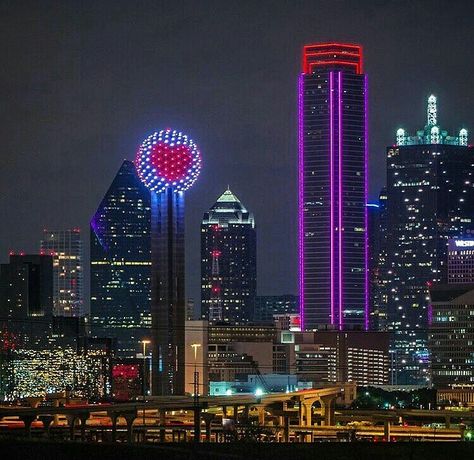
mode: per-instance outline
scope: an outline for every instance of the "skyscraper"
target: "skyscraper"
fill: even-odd
[[[256,290],[256,230],[254,216],[244,206],[231,190],[227,189],[217,200],[210,210],[204,213],[201,229],[201,299],[202,317],[211,321],[238,324],[246,323],[252,319]]]
[[[330,324],[339,329],[350,327],[368,328],[367,229],[367,78],[363,73],[362,46],[345,44],[328,43],[305,46],[303,52],[303,66],[299,81],[299,250],[300,276],[300,307],[302,328],[313,329],[323,324]]]
[[[186,313],[185,286],[185,266],[184,203],[185,191],[192,186],[199,174],[201,166],[201,155],[195,143],[185,134],[168,128],[152,134],[143,141],[137,153],[135,163],[141,181],[151,192],[151,257],[152,261],[151,302],[152,329],[151,334],[152,362],[152,391],[154,395],[183,395],[185,390],[185,317]]]
[[[92,331],[96,336],[117,338],[118,355],[122,357],[134,357],[141,349],[140,340],[149,336],[151,324],[150,301],[151,257],[151,247],[150,228],[151,224],[150,193],[138,178],[133,162],[125,160],[91,220],[90,227],[91,313]]]
[[[82,245],[80,230],[76,228],[68,230],[51,231],[46,229],[43,232],[43,237],[40,250],[42,254],[47,254],[53,256],[53,312],[55,316],[84,316],[83,282]]]
[[[467,238],[474,230],[474,190],[473,186],[474,162],[474,149],[467,145],[467,130],[461,129],[458,136],[451,136],[440,127],[437,118],[437,98],[432,95],[428,98],[426,126],[414,136],[408,136],[403,128],[397,129],[395,145],[387,147],[387,229],[388,320],[390,329],[396,332],[393,346],[397,357],[398,383],[426,383],[428,376],[428,353],[426,341],[427,317],[429,299],[428,288],[431,283],[447,283],[447,266],[448,238]]]

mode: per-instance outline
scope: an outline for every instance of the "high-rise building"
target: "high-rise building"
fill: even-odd
[[[299,252],[300,274],[300,305],[302,328],[314,329],[321,325],[330,324],[339,329],[356,327],[368,329],[367,193],[367,77],[363,73],[362,47],[358,45],[330,43],[304,46],[303,54],[303,66],[299,81]]]
[[[44,230],[40,250],[42,254],[52,255],[53,259],[53,312],[55,316],[84,316],[83,281],[83,265],[82,242],[80,230],[77,228],[67,230]]]
[[[379,197],[379,201],[375,203],[368,203],[368,239],[369,283],[369,330],[384,330],[386,323],[386,307],[384,299],[384,282],[383,269],[385,257],[386,225],[386,204],[384,200],[385,195],[383,190]]]
[[[208,319],[213,322],[224,322],[230,324],[240,324],[248,322],[252,319],[256,290],[256,230],[254,217],[228,188],[204,215],[201,225],[201,306],[203,319]]]
[[[95,336],[117,338],[117,356],[122,357],[134,357],[141,349],[140,341],[149,336],[151,324],[150,299],[151,261],[151,247],[150,228],[151,224],[150,193],[138,178],[134,164],[130,161],[124,161],[91,220],[90,227],[91,314],[92,330]]]
[[[3,329],[13,334],[21,345],[35,345],[49,334],[52,324],[53,302],[53,260],[51,256],[39,255],[10,254],[9,264],[0,264],[0,316]]]
[[[186,134],[170,129],[165,129],[150,135],[142,143],[137,153],[135,163],[140,179],[150,191],[151,199],[151,257],[152,263],[151,280],[151,308],[152,328],[150,337],[152,354],[152,395],[183,395],[185,391],[185,360],[187,344],[185,334],[186,305],[185,290],[185,262],[184,205],[185,191],[192,186],[200,173],[201,165],[201,155],[195,143]]]
[[[387,147],[387,258],[388,326],[394,333],[393,351],[396,355],[397,383],[427,384],[429,357],[427,348],[428,288],[431,283],[446,283],[448,274],[447,266],[448,238],[467,238],[474,230],[474,176],[474,148],[467,145],[467,130],[461,129],[458,136],[451,136],[439,126],[437,116],[436,96],[428,97],[427,124],[414,136],[410,136],[401,128],[397,130],[395,145]]]
[[[453,284],[451,285],[439,285],[430,287],[429,334],[429,348],[431,355],[431,374],[432,384],[437,388],[445,388],[458,385],[474,385],[474,284]]]

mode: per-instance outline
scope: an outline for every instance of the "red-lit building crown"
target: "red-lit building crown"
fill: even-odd
[[[335,68],[350,71],[359,74],[363,74],[363,57],[362,46],[353,44],[331,43],[325,43],[323,44],[317,44],[307,45],[303,48],[302,71],[307,74],[313,73],[318,68],[322,69]]]

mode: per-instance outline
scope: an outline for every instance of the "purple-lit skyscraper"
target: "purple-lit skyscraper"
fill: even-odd
[[[332,325],[339,329],[358,327],[368,329],[367,234],[367,78],[363,73],[362,47],[358,45],[329,43],[304,46],[302,72],[299,79],[299,168],[299,251],[301,319],[303,329],[314,329],[324,325]]]

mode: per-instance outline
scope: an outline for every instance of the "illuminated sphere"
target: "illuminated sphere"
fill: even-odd
[[[201,155],[195,143],[187,136],[181,132],[170,129],[166,129],[154,133],[147,137],[140,146],[136,156],[135,164],[141,181],[151,190],[158,193],[170,188],[175,192],[185,191],[194,184],[200,172],[201,166]]]

